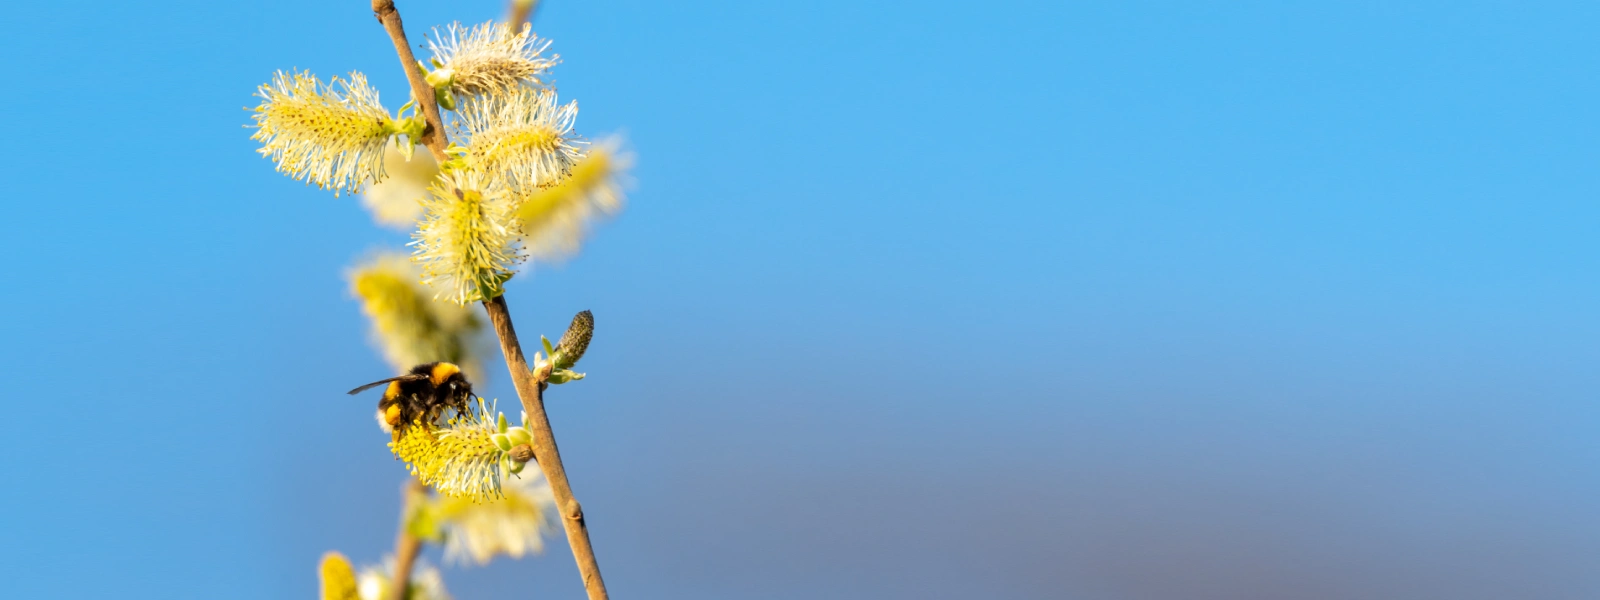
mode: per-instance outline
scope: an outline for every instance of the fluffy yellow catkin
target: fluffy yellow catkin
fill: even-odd
[[[501,187],[489,185],[485,178],[471,170],[455,170],[442,175],[424,202],[424,217],[413,237],[414,258],[423,268],[423,281],[435,289],[437,296],[462,304],[494,298],[503,292],[503,285],[525,258],[520,249],[520,225],[517,220],[514,202]]]
[[[259,153],[275,161],[277,170],[299,180],[314,184],[323,189],[354,192],[367,182],[375,182],[384,178],[383,151],[389,140],[397,131],[394,121],[379,103],[377,91],[368,85],[363,74],[352,72],[348,81],[335,77],[329,84],[322,84],[312,74],[305,72],[284,73],[279,71],[270,84],[259,87],[257,95],[264,101],[254,109],[255,132],[251,138],[262,143]]]
[[[427,44],[440,68],[453,81],[452,92],[464,96],[493,95],[509,91],[525,83],[542,85],[539,76],[559,62],[558,56],[542,57],[550,42],[533,35],[530,27],[525,24],[515,33],[506,23],[488,22],[468,28],[454,22],[442,31],[435,29]]]
[[[395,457],[407,462],[411,473],[421,481],[447,496],[468,498],[473,501],[485,501],[502,497],[500,462],[511,446],[496,444],[495,436],[499,433],[492,409],[485,408],[480,399],[478,408],[467,415],[459,415],[444,427],[422,422],[402,428],[400,435],[389,444]]]
[[[320,600],[361,600],[354,571],[349,561],[341,554],[337,552],[329,552],[323,555],[320,565],[319,574],[321,589]]]
[[[598,219],[618,213],[625,203],[621,180],[632,160],[626,155],[620,154],[609,144],[596,144],[570,168],[568,175],[557,185],[538,188],[523,197],[519,204],[518,216],[523,228],[523,248],[531,258],[546,261],[558,261],[576,253],[589,227]]]
[[[471,98],[462,103],[458,112],[459,119],[451,136],[465,147],[464,157],[468,165],[514,192],[530,192],[536,188],[553,185],[563,178],[582,155],[583,141],[573,134],[578,107],[575,101],[560,106],[553,90],[519,87],[504,94]]]

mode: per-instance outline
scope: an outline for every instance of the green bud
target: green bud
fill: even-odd
[[[508,421],[503,413],[499,413],[497,417],[497,428],[499,433],[506,433],[508,429]]]
[[[449,91],[453,84],[455,74],[453,69],[445,68],[439,68],[430,72],[426,72],[425,81],[433,88],[437,91],[442,90]]]
[[[443,110],[456,110],[456,105],[455,100],[453,95],[450,91],[450,87],[435,87],[436,101]]]
[[[503,452],[509,451],[513,446],[507,435],[501,433],[492,434],[491,438],[496,447],[500,449]]]
[[[476,282],[476,291],[478,295],[474,300],[479,300],[486,301],[502,295],[504,291],[503,284],[511,279],[514,273],[504,273],[502,274],[496,274],[486,279],[481,279]]]
[[[506,459],[506,470],[513,474],[520,474],[525,468],[527,464],[526,462],[517,462],[517,461]]]
[[[422,134],[426,130],[427,124],[423,118],[416,116],[412,116],[398,119],[392,122],[390,126],[395,132],[406,135],[410,143],[407,145],[406,149],[414,148]],[[410,159],[409,152],[407,158]]]
[[[505,432],[508,439],[513,447],[517,445],[527,444],[531,444],[531,433],[526,429],[522,427],[515,427]]]
[[[553,370],[547,381],[552,384],[561,384],[572,381],[580,380],[584,378],[585,374],[581,373],[577,373],[567,369]]]

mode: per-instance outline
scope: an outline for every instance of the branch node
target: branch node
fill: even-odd
[[[581,522],[583,518],[581,507],[575,498],[569,498],[564,508],[564,516],[568,519]]]
[[[534,460],[535,456],[533,449],[529,444],[521,444],[512,448],[509,452],[510,457],[515,461],[525,463],[531,460]]]

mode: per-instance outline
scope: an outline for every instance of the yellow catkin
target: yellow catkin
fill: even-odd
[[[539,76],[559,62],[559,57],[552,56],[548,58],[541,56],[551,43],[533,35],[530,27],[525,24],[515,33],[508,24],[490,22],[469,28],[453,23],[441,31],[436,29],[428,45],[436,60],[453,73],[452,91],[459,95],[470,96],[503,93],[527,82],[536,85],[543,84]]]
[[[255,132],[251,138],[263,144],[258,152],[274,160],[279,171],[324,189],[355,192],[365,183],[380,181],[384,175],[384,148],[396,132],[395,123],[379,103],[377,91],[368,85],[363,75],[352,72],[348,81],[335,77],[325,86],[311,74],[303,72],[286,73],[278,72],[270,84],[261,86],[257,95],[264,100],[255,110]]]
[[[582,155],[583,142],[573,132],[578,108],[575,102],[559,105],[555,92],[547,89],[521,87],[500,95],[469,98],[462,103],[458,112],[459,119],[452,133],[453,139],[464,140],[465,158],[468,164],[513,191],[525,192],[555,184],[563,178]]]
[[[411,472],[423,483],[433,487],[446,496],[466,498],[475,501],[493,500],[502,496],[500,462],[505,453],[495,444],[492,437],[497,432],[495,422],[487,415],[491,412],[480,407],[474,414],[460,416],[444,428],[421,422],[403,428],[399,437],[390,443],[391,450],[396,457],[408,464]]]
[[[624,197],[619,180],[621,173],[628,165],[628,160],[603,145],[596,145],[569,169],[569,173],[559,184],[534,190],[519,202],[518,218],[523,228],[523,248],[530,257],[546,261],[556,261],[575,253],[580,246],[589,225],[598,219],[619,212],[624,204]]]
[[[470,562],[482,565],[501,555],[517,558],[543,551],[543,536],[559,531],[554,498],[547,482],[537,468],[525,469],[519,476],[507,476],[502,489],[504,497],[488,502],[475,502],[468,499],[443,497],[436,500],[436,515],[445,533],[445,559],[459,563]]]
[[[383,162],[386,178],[361,189],[361,201],[378,224],[395,229],[407,231],[413,230],[422,214],[421,199],[426,196],[428,187],[439,174],[438,164],[429,152],[411,152],[409,158],[398,143],[392,143],[385,149]]]
[[[486,179],[474,171],[459,170],[446,173],[433,188],[424,204],[424,218],[413,236],[414,258],[423,268],[423,281],[435,289],[439,296],[460,304],[490,299],[502,293],[504,284],[524,259],[520,247],[514,202],[502,189],[487,184]]]
[[[371,321],[375,344],[394,369],[401,371],[422,363],[443,361],[461,365],[471,380],[482,381],[481,366],[483,321],[471,308],[452,303],[433,300],[431,292],[421,282],[421,270],[402,254],[381,254],[352,270],[348,277],[352,293],[362,301],[363,311]]]
[[[353,567],[346,557],[337,552],[328,552],[322,558],[319,570],[321,589],[321,600],[361,600]]]

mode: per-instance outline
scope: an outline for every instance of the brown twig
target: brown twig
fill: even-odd
[[[528,414],[534,457],[549,482],[561,514],[564,528],[590,600],[609,600],[590,541],[582,511],[571,490],[542,400],[542,394],[549,368],[536,373],[530,371],[515,332],[504,297],[500,296],[483,302],[492,322],[522,406]],[[418,102],[428,126],[420,140],[441,164],[447,160],[444,150],[448,143],[432,87],[428,85],[406,38],[399,13],[391,0],[372,0],[373,12],[390,36],[411,85],[413,98]],[[397,564],[396,582],[402,582]],[[402,541],[410,534],[402,531]]]
[[[422,542],[410,532],[409,522],[413,513],[418,506],[426,492],[425,487],[413,477],[405,485],[402,492],[401,520],[396,540],[394,573],[391,581],[390,600],[404,600],[410,577],[417,557],[420,552]]]
[[[537,372],[529,369],[513,326],[504,296],[483,302],[495,330],[523,408],[527,412],[535,459],[549,482],[559,510],[563,517],[562,522],[590,600],[604,600],[608,597],[588,533],[581,507],[573,495],[541,397],[550,371],[548,364]]]
[[[507,22],[512,32],[516,32],[521,30],[524,24],[528,23],[531,19],[533,13],[539,4],[538,0],[512,0],[510,10],[507,18]]]
[[[391,38],[411,86],[414,100],[418,103],[427,125],[418,142],[426,146],[440,164],[448,160],[445,151],[447,141],[442,119],[432,88],[427,82],[406,37],[400,15],[391,0],[372,0],[371,4],[375,16],[381,23]]]
[[[536,458],[530,444],[522,444],[513,447],[509,452],[510,457],[516,462],[525,463]]]

